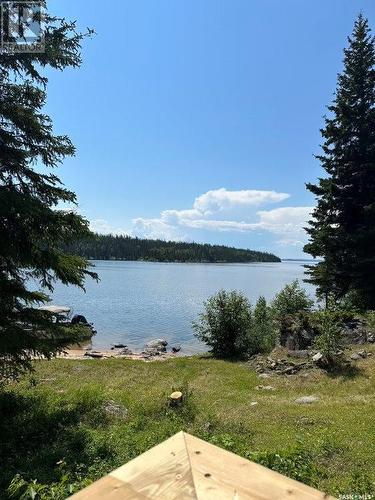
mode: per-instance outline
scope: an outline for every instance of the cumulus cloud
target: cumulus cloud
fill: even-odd
[[[166,240],[171,241],[188,241],[189,239],[186,234],[181,234],[178,228],[172,225],[167,223],[161,219],[151,219],[137,218],[133,220],[133,227],[131,233],[133,235],[141,238],[158,239]]]
[[[113,226],[104,219],[95,219],[90,221],[90,230],[97,233],[102,234],[103,234],[126,235],[130,232],[121,228],[117,228]]]
[[[275,203],[283,201],[290,197],[290,195],[286,193],[280,193],[273,191],[251,190],[247,190],[229,191],[224,188],[215,190],[211,190],[197,197],[194,202],[194,209],[206,215],[208,215],[237,207],[241,207],[258,206],[270,203]]]
[[[250,232],[254,231],[271,233],[280,236],[278,243],[282,245],[303,245],[305,238],[304,227],[313,207],[283,207],[267,210],[255,210],[262,205],[282,202],[291,196],[286,193],[271,191],[249,190],[230,191],[222,188],[209,191],[197,197],[194,201],[192,208],[180,210],[172,209],[164,210],[159,217],[150,219],[140,218],[134,219],[132,233],[138,236],[152,238],[157,237],[165,239],[182,240],[188,239],[185,233],[186,229],[198,229],[223,232]]]
[[[275,208],[267,210],[258,208],[263,205],[279,203],[289,198],[290,194],[273,191],[247,190],[231,191],[222,188],[209,191],[194,199],[193,207],[181,210],[171,209],[162,211],[159,217],[151,218],[138,217],[132,221],[132,228],[127,231],[111,227],[106,221],[99,219],[91,222],[91,229],[101,233],[127,234],[140,237],[179,241],[190,241],[189,230],[204,230],[222,232],[235,232],[242,233],[255,231],[259,233],[264,232],[278,236],[276,243],[281,246],[287,246],[302,247],[306,239],[304,228],[313,208],[308,206],[293,207],[293,206]]]

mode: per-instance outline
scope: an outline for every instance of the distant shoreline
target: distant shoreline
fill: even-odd
[[[282,262],[279,257],[269,252],[238,248],[221,245],[215,245],[204,243],[170,241],[134,238],[129,236],[122,236],[94,234],[90,237],[82,238],[62,246],[62,250],[66,253],[83,257],[90,260],[138,261],[159,262],[188,263],[241,263],[264,262]]]

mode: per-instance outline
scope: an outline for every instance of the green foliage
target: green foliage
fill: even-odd
[[[217,357],[230,358],[243,357],[247,354],[249,343],[249,335],[252,324],[252,315],[250,302],[242,293],[235,291],[229,292],[222,290],[210,298],[204,304],[205,312],[199,315],[199,322],[193,322],[193,327],[197,338],[207,344],[211,349],[212,354]]]
[[[30,290],[27,285],[36,281],[40,286],[52,292],[55,280],[82,287],[87,275],[95,276],[89,269],[89,264],[84,258],[66,254],[61,249],[62,244],[90,234],[87,221],[73,211],[60,209],[64,203],[76,204],[76,195],[64,187],[55,173],[48,170],[57,167],[65,157],[74,155],[75,149],[68,137],[55,135],[51,118],[44,113],[47,79],[43,72],[46,67],[62,70],[68,67],[77,67],[81,64],[80,47],[85,34],[78,33],[74,23],[52,16],[46,8],[45,27],[45,51],[41,53],[2,53],[0,63],[1,90],[0,95],[0,327],[0,380],[16,377],[23,371],[31,368],[31,359],[35,356],[51,356],[60,351],[66,343],[62,342],[61,331],[53,322],[51,316],[34,308],[47,300],[47,296],[36,290]]]
[[[349,39],[349,46],[344,51],[344,70],[338,78],[338,85],[333,103],[328,108],[331,115],[325,118],[325,126],[321,131],[324,141],[321,154],[317,157],[326,173],[316,184],[308,184],[307,188],[316,196],[317,203],[307,230],[311,241],[305,246],[305,252],[322,259],[315,265],[308,266],[309,281],[316,285],[318,295],[328,301],[332,296],[335,303],[350,293],[357,309],[375,309],[375,282],[373,278],[375,274],[375,204],[374,200],[375,184],[375,43],[366,19],[360,14],[355,23],[352,35]]]
[[[205,312],[201,314],[199,322],[192,322],[196,337],[211,347],[211,351],[214,356],[224,358],[244,358],[256,354],[271,351],[276,342],[277,334],[272,315],[264,297],[259,297],[253,312],[250,302],[242,292],[233,291],[229,292],[222,290],[205,302]]]
[[[265,452],[261,453],[257,452],[250,452],[246,454],[246,458],[291,478],[302,482],[309,485],[315,485],[318,473],[318,469],[315,462],[313,452],[300,444],[294,449],[276,453],[274,452]]]
[[[310,299],[306,291],[299,284],[298,280],[295,280],[291,283],[286,285],[275,297],[272,303],[272,310],[274,315],[277,320],[281,320],[287,316],[296,314],[302,311],[310,311],[313,305],[313,300]]]
[[[328,368],[333,368],[342,364],[344,360],[343,353],[345,349],[345,345],[342,332],[343,326],[343,322],[339,321],[338,314],[332,313],[329,311],[319,311],[314,314],[313,321],[315,327],[318,331],[318,335],[314,340],[313,346],[322,353],[324,362]]]
[[[270,384],[277,388],[270,399],[269,392],[256,390],[259,380],[246,363],[229,362],[201,356],[179,358],[153,363],[116,359],[97,361],[54,360],[50,362],[36,361],[32,386],[28,377],[16,384],[8,385],[6,391],[0,392],[0,464],[0,498],[10,498],[6,492],[14,476],[22,494],[29,485],[35,489],[40,486],[46,500],[65,495],[70,487],[77,488],[96,480],[179,431],[183,430],[329,493],[371,492],[375,474],[372,464],[373,449],[374,379],[375,357],[370,357],[363,364],[364,375],[344,380],[317,370],[312,377],[274,377]],[[169,408],[168,397],[173,390],[180,390],[187,396],[182,407]],[[319,395],[319,401],[303,408],[296,405],[295,399],[306,394]],[[109,401],[127,409],[124,414],[116,415],[107,411]],[[368,351],[375,353],[375,346],[366,346]],[[354,477],[354,471],[361,471],[361,478]],[[358,394],[367,399],[365,403],[358,400]],[[259,405],[251,406],[251,401],[257,401]]]
[[[366,324],[370,330],[371,331],[375,332],[375,311],[368,311],[364,316],[364,317]]]
[[[271,309],[267,304],[265,297],[260,297],[257,302],[254,309],[252,326],[250,336],[249,334],[250,354],[263,353],[268,353],[275,347],[278,336],[278,332],[274,321]]]
[[[64,500],[68,497],[79,491],[90,484],[90,480],[83,478],[72,478],[67,474],[63,474],[59,481],[51,484],[40,484],[37,480],[27,481],[17,474],[12,480],[7,490],[7,492],[9,499],[28,500]]]
[[[279,258],[269,253],[216,245],[166,241],[134,238],[129,236],[101,235],[96,234],[94,238],[87,238],[79,239],[64,246],[64,250],[80,256],[95,260],[130,260],[135,261],[139,260],[169,262],[280,262]]]

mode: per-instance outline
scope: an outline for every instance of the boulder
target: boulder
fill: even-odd
[[[309,358],[310,352],[310,351],[306,349],[307,350],[294,350],[288,351],[287,355],[290,357],[301,358]]]
[[[350,357],[351,360],[356,360],[354,361],[361,359],[361,356],[359,354],[355,353],[353,353]]]
[[[176,353],[181,351],[181,346],[179,345],[175,345],[177,346],[172,346],[171,351],[172,349],[172,352]]]
[[[155,349],[159,351],[160,352],[164,352],[166,351],[166,347],[168,344],[168,342],[164,339],[154,339],[146,344],[146,350],[151,349]]]
[[[131,355],[133,354],[132,350],[128,348],[125,345],[125,348],[120,351],[119,350],[119,355]]]
[[[315,354],[312,358],[313,362],[317,363],[322,360],[324,356],[323,355],[321,352],[319,352]]]
[[[327,368],[329,365],[329,363],[326,357],[320,352],[317,352],[312,358],[313,363],[319,367],[322,368]]]
[[[103,409],[108,415],[119,418],[126,418],[128,414],[128,410],[124,406],[113,401],[109,401],[105,403],[104,402]]]

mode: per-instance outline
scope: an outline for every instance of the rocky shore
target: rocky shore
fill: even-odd
[[[110,349],[100,350],[95,350],[86,346],[73,346],[58,356],[59,358],[80,360],[91,359],[107,359],[112,358],[129,359],[145,361],[166,360],[181,355],[181,346],[177,345],[171,346],[168,351],[168,342],[164,339],[156,339],[147,343],[142,351],[137,351],[130,349],[127,345],[119,343],[114,344]]]

